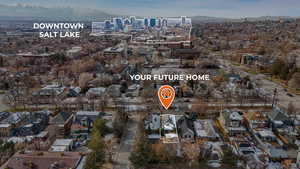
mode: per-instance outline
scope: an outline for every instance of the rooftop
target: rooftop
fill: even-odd
[[[121,52],[125,49],[122,47],[111,47],[104,49],[104,52]]]
[[[63,146],[67,145],[67,146],[71,144],[72,144],[73,140],[71,139],[56,139],[54,143],[53,142],[52,146]]]
[[[96,111],[79,111],[75,114],[77,115],[86,116],[99,116],[100,114],[100,112]]]
[[[54,168],[54,167],[58,169],[64,169],[77,168],[77,167],[80,163],[82,158],[79,152],[64,152],[63,154],[60,152],[29,152],[31,153],[26,153],[22,154],[18,153],[13,156],[8,162],[7,167],[15,169],[23,169],[28,167],[29,166],[33,166],[37,169]]]

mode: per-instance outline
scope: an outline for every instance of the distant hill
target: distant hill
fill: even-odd
[[[197,22],[222,22],[229,21],[238,20],[236,19],[224,18],[218,17],[202,16],[192,16],[191,19],[192,17],[192,21]]]
[[[247,20],[250,21],[264,21],[269,20],[274,21],[283,19],[284,20],[292,20],[297,18],[286,16],[269,16],[253,17],[249,17],[236,19],[228,18],[215,17],[205,16],[194,16],[192,17],[191,17],[194,22],[239,22]]]
[[[77,8],[65,7],[43,7],[39,6],[19,5],[10,6],[8,5],[0,5],[0,20],[51,20],[56,21],[54,20],[67,21],[79,21],[84,20],[82,21],[103,20],[114,16],[116,15],[109,14],[99,10],[93,9],[86,9],[82,8],[82,9]]]
[[[27,5],[0,5],[0,20],[10,20],[14,21],[23,20],[21,21],[30,20],[65,21],[101,21],[118,15],[110,14],[97,9],[78,8],[66,7],[47,7]],[[237,22],[244,21],[244,18],[240,19],[235,19],[219,17],[201,16],[191,16],[193,22]],[[278,16],[261,16],[263,17],[251,18],[246,19],[250,21],[269,20],[288,19],[293,19],[292,17]]]

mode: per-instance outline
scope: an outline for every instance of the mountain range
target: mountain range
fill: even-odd
[[[41,6],[21,5],[22,4],[14,5],[0,5],[0,20],[37,20],[60,21],[99,21],[111,18],[119,15],[107,13],[97,9],[78,8],[66,7],[45,7]],[[243,18],[239,19],[235,19],[219,17],[201,16],[192,16],[192,21],[205,22],[213,22],[236,21],[240,21],[244,20]],[[264,17],[252,18],[246,18],[251,21],[264,20],[292,19],[292,17],[280,16],[262,16]]]

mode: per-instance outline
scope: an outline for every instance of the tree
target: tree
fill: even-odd
[[[93,130],[91,139],[88,145],[88,149],[89,148],[94,151],[99,151],[97,152],[103,151],[104,147],[104,142],[102,138],[101,133],[97,130]]]
[[[292,102],[289,102],[288,106],[287,111],[289,115],[293,115],[297,112],[296,108]]]
[[[234,166],[236,165],[238,158],[234,153],[232,149],[230,147],[226,147],[228,148],[225,148],[223,152],[224,152],[223,159],[222,158],[223,163],[227,164],[233,167]]]
[[[97,165],[98,157],[96,152],[91,152],[91,153],[87,155],[86,162],[84,168],[87,169],[97,169],[100,167]]]
[[[196,163],[199,158],[200,151],[199,146],[198,144],[185,144],[184,147],[184,154],[188,161],[189,161],[188,164],[189,162],[189,167],[190,167]]]
[[[85,165],[85,169],[96,169],[100,167],[101,167],[104,162],[105,156],[105,145],[100,132],[99,131],[95,129],[94,131],[93,129],[91,140],[88,145],[88,148],[92,150],[92,152],[87,156],[87,160]]]
[[[93,79],[93,75],[89,73],[81,73],[79,77],[79,82],[78,82],[80,87],[82,88],[86,88],[89,81]]]
[[[99,118],[95,120],[93,124],[93,131],[96,130],[100,132],[102,136],[105,135],[107,128],[106,130],[106,126],[105,123],[107,122],[103,119]]]
[[[208,112],[209,107],[208,107],[207,103],[201,100],[202,99],[197,99],[192,106],[192,111],[196,112],[197,113],[201,116],[206,116]]]
[[[150,164],[153,159],[153,155],[151,148],[144,137],[145,136],[140,136],[135,145],[135,147],[133,151],[131,153],[129,159],[135,168],[141,168],[146,166],[149,164]]]
[[[291,74],[291,78],[289,82],[289,86],[293,88],[300,89],[300,70],[299,68],[299,72],[295,72],[292,76]]]
[[[297,113],[298,109],[296,108],[292,102],[291,101],[288,105],[287,111],[290,116],[292,117],[293,121],[294,124],[297,118]]]
[[[277,59],[275,62],[275,64],[274,62],[271,68],[271,71],[272,75],[279,75],[283,66],[285,65],[285,62],[281,59]]]

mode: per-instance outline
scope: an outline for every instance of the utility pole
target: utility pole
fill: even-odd
[[[274,107],[276,99],[277,93],[277,88],[275,88],[274,91],[272,103],[272,109]]]

